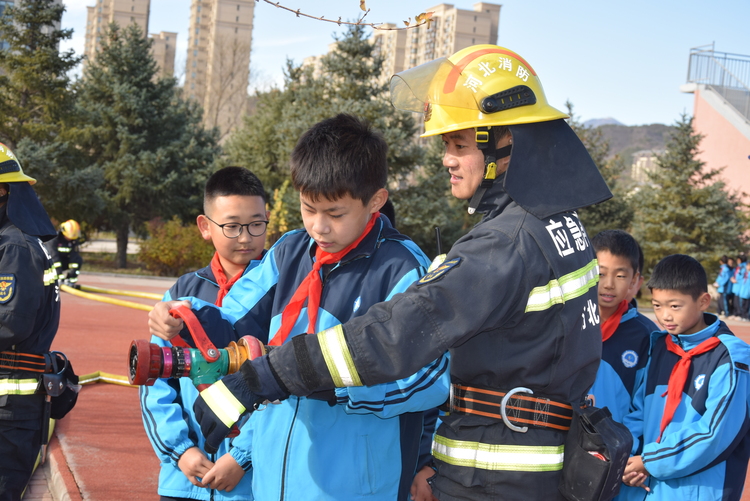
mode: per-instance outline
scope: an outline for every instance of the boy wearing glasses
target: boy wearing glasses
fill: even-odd
[[[207,331],[246,334],[269,333],[269,346],[298,345],[309,334],[363,314],[370,306],[398,294],[423,275],[430,262],[413,242],[395,230],[380,211],[387,200],[387,142],[365,121],[346,113],[318,122],[300,138],[291,155],[291,180],[299,195],[304,230],[289,231],[274,244],[259,266],[242,276],[219,309],[191,297],[190,304]],[[422,466],[420,446],[430,447],[434,417],[426,413],[447,400],[449,381],[448,355],[438,353],[436,358],[410,376],[383,384],[317,392],[301,397],[293,397],[254,413],[233,442],[236,448],[248,451],[253,460],[253,496],[260,500],[407,501],[413,477]],[[180,331],[182,321],[165,314],[174,303],[158,303],[149,316],[152,334],[169,336]]]
[[[227,500],[252,499],[251,488],[252,475],[246,475],[252,465],[233,447],[230,439],[225,439],[216,453],[207,453],[192,408],[198,393],[189,377],[179,380],[158,379],[153,386],[142,386],[140,390],[142,416],[146,432],[161,463],[158,492],[162,501],[190,499],[207,500]],[[256,266],[265,252],[266,234],[269,213],[266,209],[266,195],[260,180],[247,169],[240,167],[228,167],[215,172],[207,182],[204,194],[204,214],[197,217],[197,225],[204,239],[213,243],[216,251],[210,265],[200,270],[183,275],[165,295],[164,300],[188,296],[192,296],[219,306],[234,283],[248,270]],[[208,331],[211,341],[219,348],[225,347],[236,338]],[[164,347],[171,344],[155,337],[151,341]],[[183,339],[194,347],[193,339],[188,335]]]

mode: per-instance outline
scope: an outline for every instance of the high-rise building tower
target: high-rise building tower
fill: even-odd
[[[150,34],[149,38],[153,41],[152,52],[154,59],[159,67],[159,77],[170,77],[174,76],[174,71],[176,51],[176,45],[177,33],[171,32],[165,32],[163,31],[157,34]]]
[[[93,61],[101,48],[102,37],[106,34],[109,24],[113,22],[124,28],[132,23],[137,23],[145,35],[148,31],[148,26],[150,6],[150,0],[96,0],[96,5],[87,7],[87,19],[84,54],[84,65],[89,61]]]
[[[15,0],[0,0],[0,16],[2,16],[4,12],[6,7],[15,5]],[[42,28],[43,33],[47,33],[51,30],[60,30],[60,23],[55,23],[51,28],[47,27]],[[8,43],[0,39],[0,50],[4,50],[9,47]],[[58,5],[62,3],[62,0],[55,0],[51,3]]]
[[[189,39],[185,73],[185,94],[199,102],[204,109],[204,124],[208,127],[218,126],[221,131],[223,139],[232,130],[239,126],[243,117],[246,113],[248,102],[247,89],[249,82],[249,70],[255,0],[192,0],[190,15]]]
[[[501,5],[485,2],[477,2],[472,10],[459,9],[450,4],[440,4],[424,11],[433,13],[429,27],[425,24],[412,29],[402,30],[374,30],[371,40],[376,44],[376,51],[384,58],[383,78],[387,79],[394,74],[440,57],[447,57],[464,48],[478,44],[497,44]],[[384,28],[393,28],[396,26],[388,24]]]

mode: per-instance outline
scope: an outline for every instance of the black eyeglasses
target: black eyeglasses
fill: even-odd
[[[263,235],[266,231],[267,225],[269,221],[265,220],[254,221],[246,224],[232,223],[227,223],[221,224],[217,223],[207,216],[204,216],[210,221],[220,227],[225,237],[230,238],[238,238],[241,234],[244,227],[251,237],[258,237]]]

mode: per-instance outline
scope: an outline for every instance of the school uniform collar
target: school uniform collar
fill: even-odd
[[[672,335],[672,340],[685,351],[688,351],[694,348],[707,339],[715,336],[724,330],[728,330],[725,324],[715,315],[708,313],[704,313],[704,321],[707,325],[707,327],[696,333],[685,335]],[[661,332],[666,334],[666,330]]]

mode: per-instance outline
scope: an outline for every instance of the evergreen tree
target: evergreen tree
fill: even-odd
[[[568,123],[583,143],[613,194],[612,198],[599,204],[581,209],[577,212],[591,238],[603,230],[614,229],[629,230],[634,216],[634,211],[629,202],[628,195],[624,187],[620,181],[620,177],[625,167],[623,160],[618,155],[608,161],[609,146],[600,129],[585,127],[573,113],[573,105],[569,101],[565,103],[570,117]]]
[[[705,164],[696,158],[702,136],[693,131],[691,118],[684,114],[676,124],[676,131],[667,143],[667,152],[657,160],[657,168],[653,173],[649,173],[650,185],[643,188],[634,196],[635,215],[632,233],[642,246],[645,256],[645,269],[647,274],[660,259],[674,253],[688,254],[700,261],[706,269],[713,269],[718,258],[723,254],[739,250],[744,242],[742,235],[747,229],[737,195],[726,192],[726,184],[719,178],[721,169],[705,169]]]
[[[201,210],[202,188],[212,169],[214,156],[218,154],[217,130],[205,131],[201,125],[201,113],[197,105],[181,98],[174,78],[157,79],[157,67],[150,51],[150,43],[135,23],[122,30],[112,23],[97,58],[88,65],[83,80],[74,86],[76,94],[75,118],[72,124],[64,129],[54,145],[29,149],[34,164],[46,177],[64,180],[62,184],[70,188],[77,181],[82,184],[84,176],[90,183],[89,190],[93,188],[102,210],[89,223],[98,228],[116,231],[118,267],[126,267],[126,249],[130,230],[143,231],[144,223],[156,217],[170,218],[175,214],[184,219],[195,216]],[[41,194],[54,199],[58,194],[47,191]]]
[[[82,58],[75,56],[73,50],[59,53],[59,42],[72,38],[72,30],[55,29],[55,23],[59,25],[65,8],[51,0],[19,0],[15,5],[7,6],[0,20],[0,40],[6,44],[5,50],[0,50],[0,116],[4,117],[0,122],[0,141],[15,149],[21,139],[26,138],[44,141],[54,136],[58,122],[68,113],[70,103],[67,74]]]
[[[225,147],[228,163],[248,166],[260,177],[269,192],[276,192],[275,200],[283,201],[284,206],[280,213],[272,212],[272,217],[285,217],[275,222],[279,228],[301,227],[298,198],[289,185],[281,186],[288,177],[289,156],[299,137],[316,122],[342,112],[351,113],[367,120],[384,135],[389,147],[389,190],[397,211],[398,225],[420,245],[434,248],[434,224],[446,227],[446,244],[453,243],[449,226],[459,228],[463,223],[460,214],[446,204],[449,186],[442,164],[442,144],[428,167],[422,168],[424,151],[416,138],[417,128],[414,114],[397,110],[390,104],[388,84],[382,80],[382,58],[378,57],[362,26],[350,26],[342,36],[336,38],[336,48],[321,59],[322,74],[316,77],[312,67],[299,67],[287,60],[284,88],[258,93],[256,113],[246,118],[243,127],[230,137]],[[451,216],[455,220],[452,226],[446,222]]]

